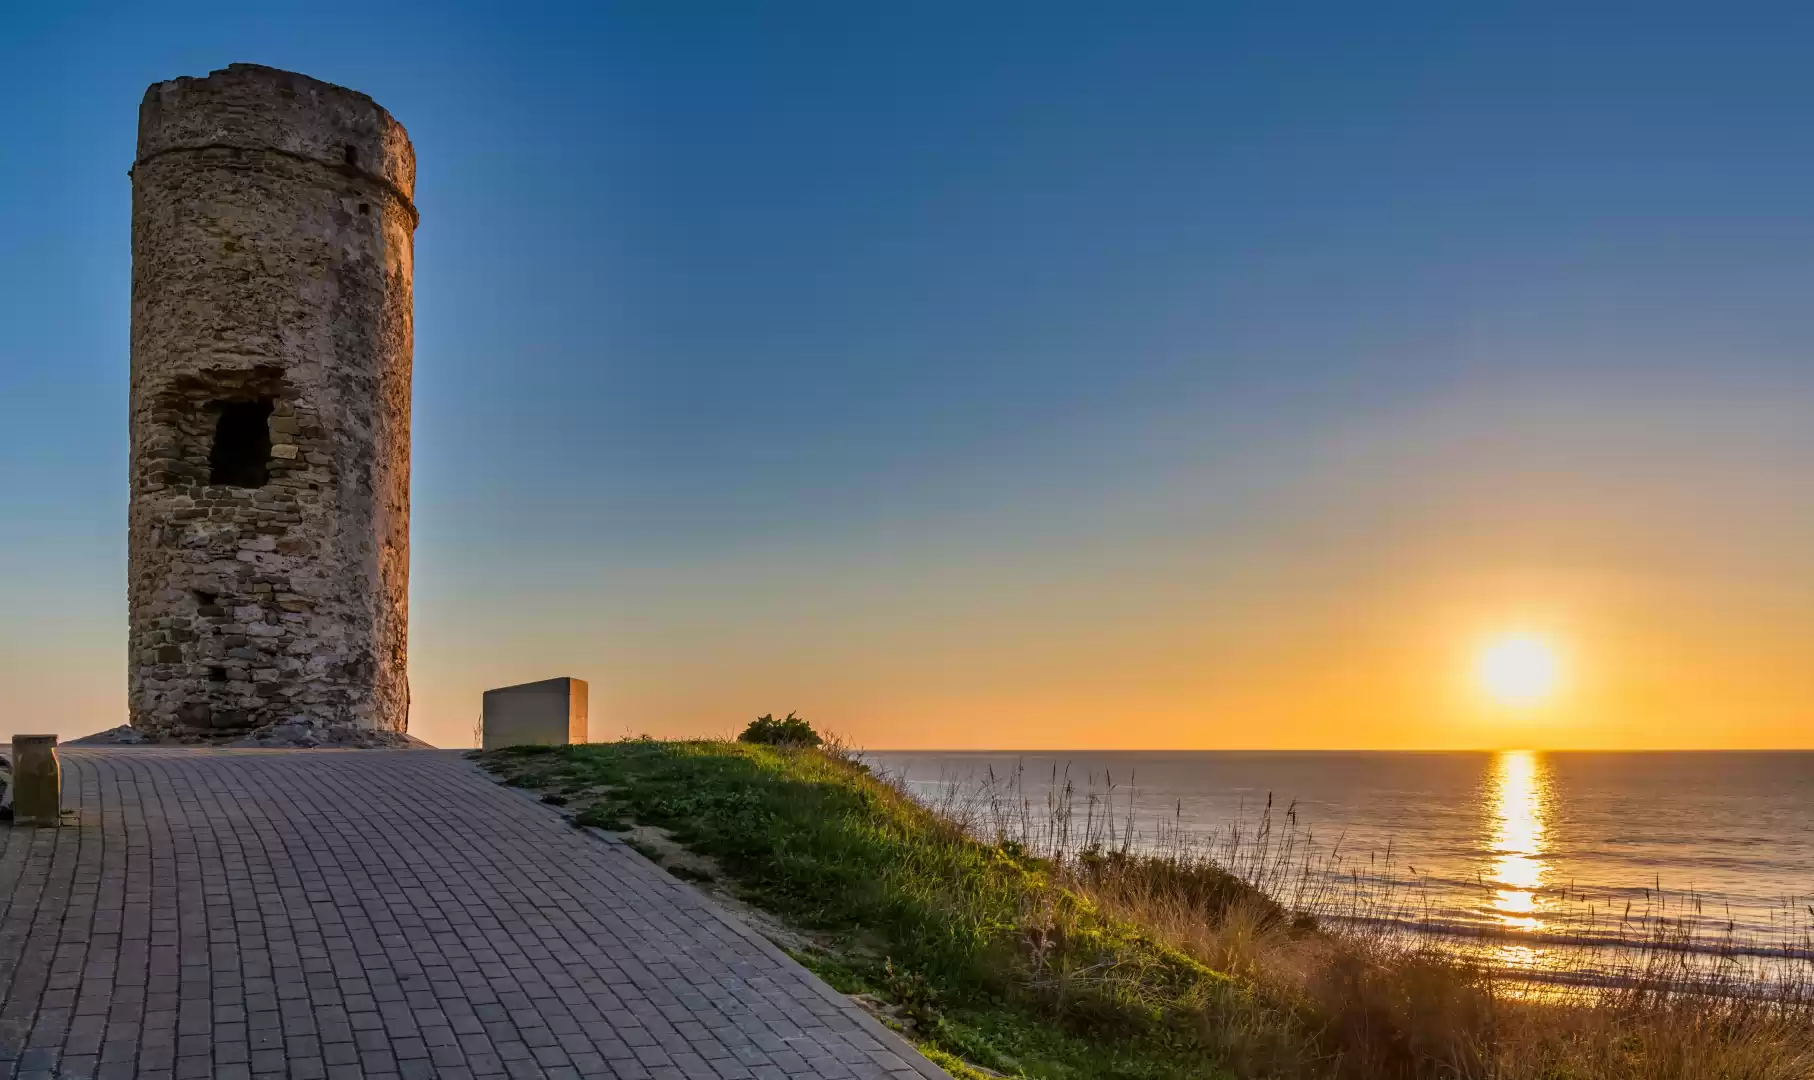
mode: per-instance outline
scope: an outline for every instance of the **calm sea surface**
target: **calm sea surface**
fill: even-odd
[[[1514,963],[1564,967],[1583,941],[1612,943],[1644,936],[1656,917],[1693,919],[1703,948],[1739,943],[1748,956],[1806,949],[1814,902],[1814,752],[1691,753],[873,752],[867,758],[929,800],[974,795],[995,778],[1019,777],[1019,797],[1042,819],[1054,779],[1074,785],[1079,817],[1113,785],[1118,819],[1133,811],[1137,833],[1145,843],[1173,824],[1210,841],[1238,825],[1251,831],[1270,797],[1275,836],[1290,805],[1322,858],[1334,857],[1338,876],[1361,876],[1365,890],[1390,893],[1392,914],[1445,932]]]

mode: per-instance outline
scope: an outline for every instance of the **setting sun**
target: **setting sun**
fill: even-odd
[[[1553,696],[1560,680],[1560,661],[1554,646],[1542,636],[1529,633],[1513,633],[1495,637],[1483,647],[1478,656],[1476,674],[1481,687],[1492,701],[1500,705],[1522,707],[1542,704]]]

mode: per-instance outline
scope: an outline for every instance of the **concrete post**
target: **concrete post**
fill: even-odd
[[[54,826],[60,822],[60,764],[56,751],[58,737],[54,735],[15,735],[12,742],[13,794],[14,822],[21,825]]]

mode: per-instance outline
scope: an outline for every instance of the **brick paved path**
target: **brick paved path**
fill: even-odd
[[[622,844],[575,830],[549,808],[493,783],[453,751],[218,751],[124,748],[64,750],[65,804],[78,814],[61,828],[0,827],[0,1077],[337,1077],[940,1078],[946,1076],[762,940]]]

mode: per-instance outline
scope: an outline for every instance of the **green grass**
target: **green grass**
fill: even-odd
[[[743,900],[778,916],[815,942],[796,957],[842,991],[871,993],[894,1006],[910,1036],[948,1065],[958,1058],[1011,1075],[1071,1080],[1122,1078],[1137,1080],[1227,1076],[1203,1017],[1246,1007],[1247,991],[1231,979],[1098,910],[1090,900],[1056,883],[1043,861],[980,842],[838,754],[737,743],[633,741],[554,749],[527,748],[488,755],[486,764],[523,784],[585,804],[574,792],[606,785],[578,814],[578,823],[618,829],[632,823],[665,827],[689,850],[712,858]]]

